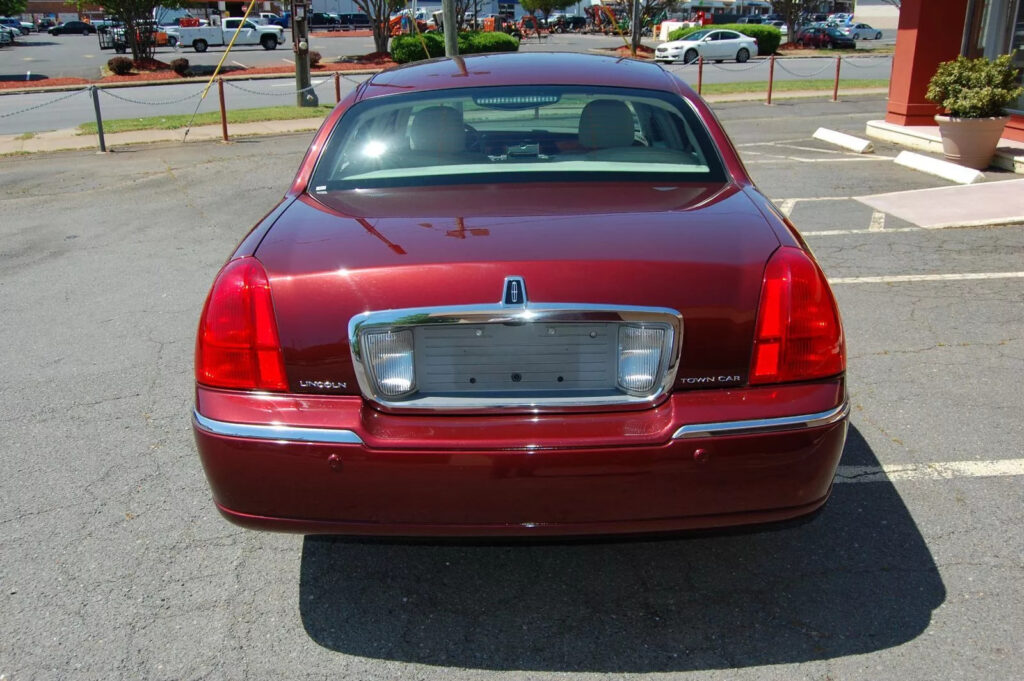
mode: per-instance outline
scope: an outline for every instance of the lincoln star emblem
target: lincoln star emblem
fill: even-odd
[[[506,277],[504,284],[503,305],[508,306],[525,306],[527,302],[525,284],[522,277],[514,276]]]

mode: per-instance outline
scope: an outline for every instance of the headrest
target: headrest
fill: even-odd
[[[465,151],[465,131],[461,113],[453,108],[445,106],[435,106],[421,110],[414,115],[410,129],[410,146],[412,150],[440,153],[456,153]]]
[[[632,112],[624,102],[617,100],[596,100],[587,104],[582,112],[579,124],[579,142],[582,146],[593,149],[631,146],[634,141],[634,124]]]

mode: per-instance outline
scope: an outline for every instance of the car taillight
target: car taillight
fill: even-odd
[[[781,247],[773,254],[765,269],[755,334],[750,376],[750,384],[778,383],[815,379],[834,375],[845,371],[845,352],[843,334],[837,306],[824,275],[807,253],[795,247]]]
[[[195,363],[196,381],[203,385],[223,388],[286,391],[287,385],[268,278],[261,264],[253,257],[244,257],[228,262],[217,276],[203,310],[198,330]]]

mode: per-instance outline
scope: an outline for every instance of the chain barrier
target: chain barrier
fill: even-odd
[[[65,95],[52,100],[8,113],[0,114],[0,119],[9,117],[24,113],[45,107],[70,98],[88,91],[88,87],[82,89],[73,91]]]
[[[805,74],[797,73],[791,70],[784,65],[784,60],[776,60],[776,67],[793,76],[799,78],[812,78],[822,73],[831,68],[834,68],[834,61],[831,60],[820,69],[810,74]]]
[[[705,58],[705,66],[711,66],[719,70],[727,72],[743,72],[752,70],[768,64],[768,60],[755,60],[750,66],[736,67],[725,67],[720,64],[715,63]]]
[[[239,85],[232,81],[224,81],[225,84],[231,87],[250,94],[264,96],[294,96],[301,93],[314,90],[330,80],[326,79],[315,85],[311,85],[301,89],[295,90],[287,90],[283,92],[258,91],[249,89]]]
[[[861,61],[868,62],[882,60],[888,60],[889,56],[881,56],[879,57],[859,57],[855,58],[847,57],[843,57],[842,60],[844,64],[857,68],[872,68],[876,65],[867,63],[863,64],[859,64],[856,62]]]
[[[116,99],[135,104],[156,106],[176,104],[190,100],[201,95],[201,90],[197,91],[192,94],[182,97],[168,100],[152,101],[145,101],[132,98],[117,94],[113,91],[105,88],[99,88],[102,93]]]

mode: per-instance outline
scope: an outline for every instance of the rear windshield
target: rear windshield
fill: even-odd
[[[712,182],[725,181],[721,163],[706,128],[689,104],[678,95],[659,91],[571,86],[519,86],[457,89],[374,98],[354,105],[337,123],[318,161],[310,185],[314,192],[360,188],[514,182],[655,180]]]

